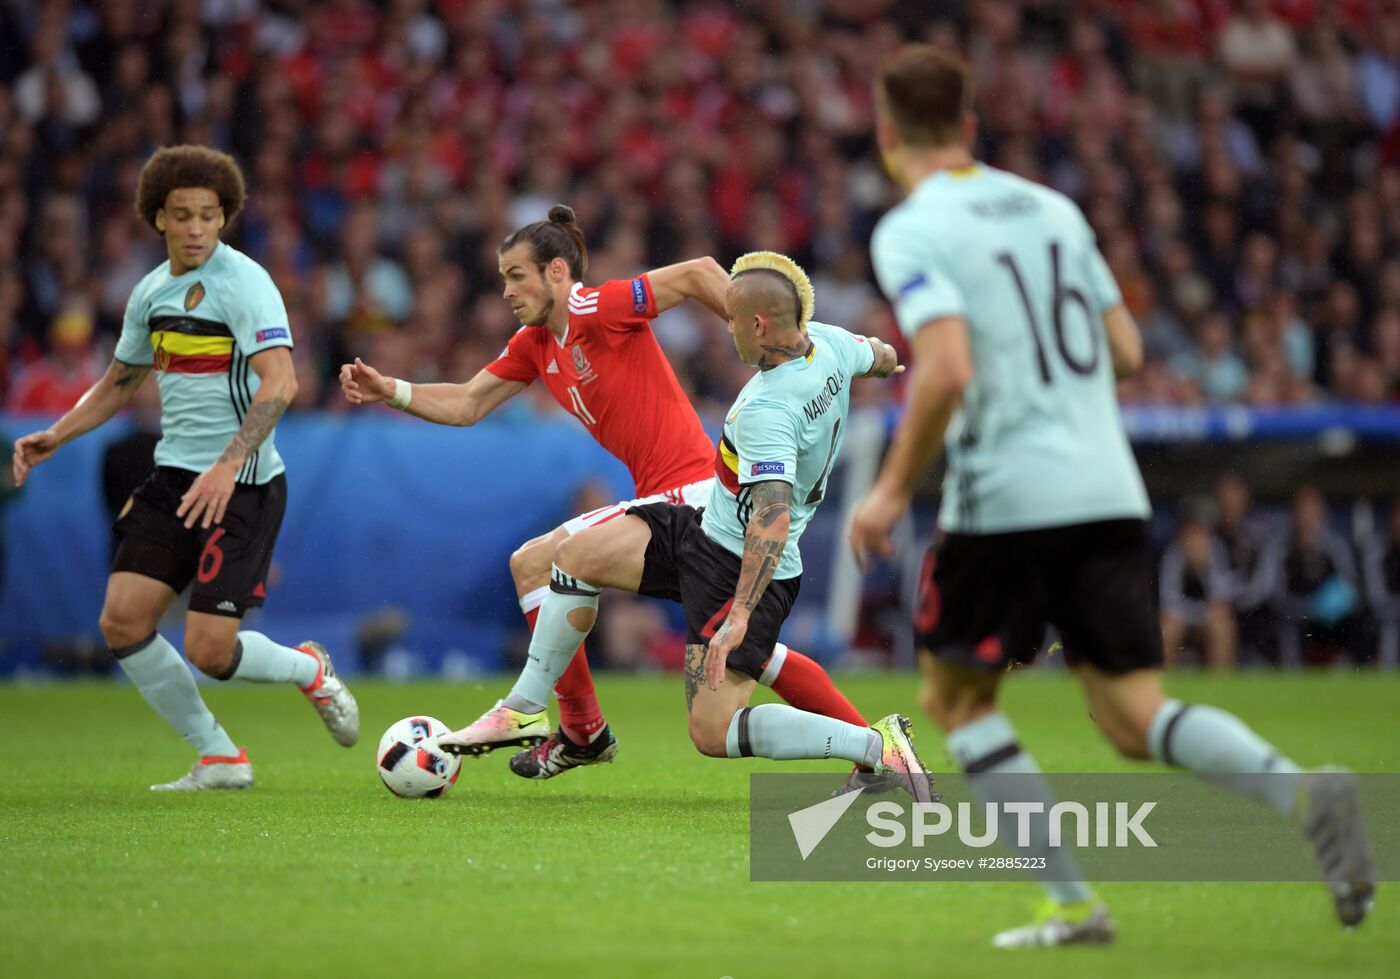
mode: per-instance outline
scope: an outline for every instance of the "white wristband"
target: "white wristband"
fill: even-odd
[[[395,391],[392,397],[387,400],[388,405],[399,410],[403,410],[409,405],[412,395],[412,386],[409,382],[399,379],[395,379]]]

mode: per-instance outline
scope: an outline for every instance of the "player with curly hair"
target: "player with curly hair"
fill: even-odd
[[[13,470],[18,485],[65,444],[105,423],[127,404],[153,369],[157,373],[162,405],[162,439],[156,448],[156,469],[129,499],[114,525],[119,537],[99,625],[123,670],[154,709],[199,755],[191,772],[154,790],[245,789],[253,784],[252,765],[208,709],[178,650],[157,631],[160,620],[179,594],[192,583],[185,633],[185,653],[196,667],[215,679],[294,683],[312,703],[336,741],[348,747],[357,741],[358,704],[335,672],[325,647],[310,641],[291,648],[239,627],[245,610],[263,605],[267,575],[286,504],[285,468],[274,442],[275,426],[297,392],[288,317],[280,295],[265,269],[219,239],[245,204],[245,184],[237,163],[225,153],[194,145],[158,149],[140,173],[136,212],[166,242],[168,258],[140,281],[130,296],[114,360],[100,381],[50,429],[25,436],[14,445]]]

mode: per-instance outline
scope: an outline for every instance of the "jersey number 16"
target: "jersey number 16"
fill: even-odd
[[[1091,305],[1080,290],[1064,282],[1061,276],[1061,247],[1059,242],[1051,242],[1049,247],[1051,271],[1051,320],[1055,344],[1061,361],[1073,373],[1082,376],[1091,376],[1098,366],[1100,354],[1100,331],[1096,326]],[[1040,377],[1045,385],[1053,384],[1053,378],[1040,323],[1019,267],[1011,252],[998,253],[997,261],[1008,269],[1020,296],[1027,316],[1027,323],[1035,348]],[[1088,357],[1081,359],[1071,351],[1066,338],[1066,305],[1074,303],[1082,309],[1086,319],[1090,341]]]

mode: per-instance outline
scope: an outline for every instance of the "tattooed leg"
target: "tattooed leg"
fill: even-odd
[[[692,711],[696,695],[704,684],[704,672],[706,660],[708,653],[708,646],[703,644],[688,644],[686,648],[684,673],[686,701],[688,713]]]
[[[687,645],[685,673],[689,733],[697,749],[703,754],[722,758],[726,755],[726,735],[734,716],[746,707],[757,683],[752,677],[731,670],[727,673],[725,681],[717,690],[709,689],[705,679],[706,665],[713,654],[706,644],[694,643]]]

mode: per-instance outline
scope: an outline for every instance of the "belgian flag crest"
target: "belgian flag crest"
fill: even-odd
[[[184,298],[184,308],[186,312],[191,311],[198,306],[206,294],[204,286],[199,282],[197,282],[188,289]]]

